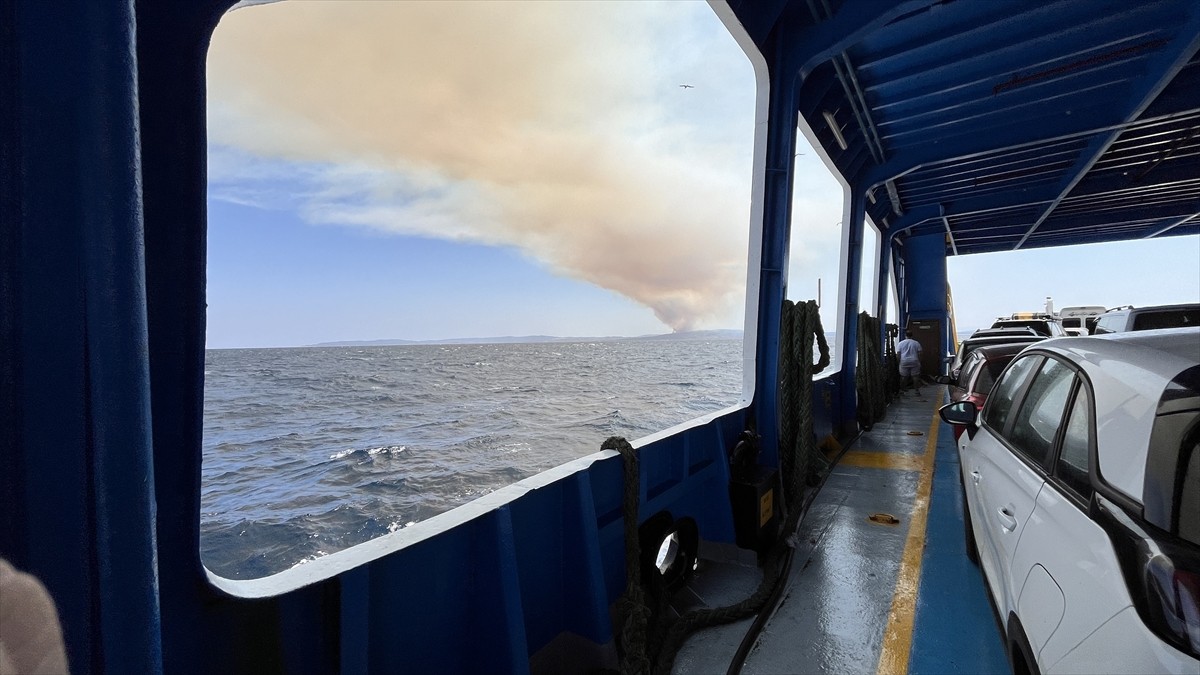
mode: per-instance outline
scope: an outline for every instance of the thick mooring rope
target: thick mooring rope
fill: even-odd
[[[818,307],[813,300],[794,304],[785,299],[781,315],[780,364],[780,468],[784,483],[785,509],[792,511],[792,505],[799,503],[805,483],[817,458],[812,412],[812,377],[829,365],[830,357],[828,345],[821,325]],[[814,338],[819,351],[817,364],[812,362]]]
[[[858,401],[857,410],[857,417],[860,427],[864,430],[870,430],[877,421],[883,419],[887,406],[886,376],[882,371],[882,352],[880,343],[881,327],[880,320],[864,312],[859,315],[857,350],[856,388]]]
[[[890,403],[898,397],[901,386],[901,378],[899,374],[899,359],[896,349],[899,327],[895,324],[886,324],[887,335],[886,342],[886,366],[887,370],[885,379],[886,383],[887,399]]]
[[[627,583],[623,596],[618,600],[617,610],[622,622],[619,641],[622,649],[620,661],[621,674],[630,675],[648,675],[652,666],[646,647],[647,629],[651,611],[646,602],[645,593],[641,582],[640,543],[638,528],[638,520],[640,480],[640,467],[637,453],[625,439],[620,437],[610,437],[600,447],[604,450],[618,450],[623,460],[623,511]]]

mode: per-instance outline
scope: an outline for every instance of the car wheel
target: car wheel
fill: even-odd
[[[979,565],[979,556],[976,541],[974,535],[968,500],[966,494],[965,484],[960,473],[960,486],[962,489],[962,506],[964,526],[964,541],[967,559],[976,565]]]
[[[1013,675],[1041,675],[1040,670],[1034,657],[1027,638],[1019,620],[1015,615],[1010,614],[1008,625],[1008,654]]]

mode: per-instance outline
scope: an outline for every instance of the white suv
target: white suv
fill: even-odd
[[[1200,327],[1050,340],[1032,345],[1011,362],[993,389],[981,413],[967,400],[942,408],[943,421],[968,426],[959,442],[969,554],[978,559],[1005,630],[1013,671],[1038,673],[1157,672],[1200,673]]]
[[[1136,308],[1132,307],[1116,308],[1098,316],[1092,334],[1101,334],[1117,332],[1200,326],[1200,303],[1167,305]]]

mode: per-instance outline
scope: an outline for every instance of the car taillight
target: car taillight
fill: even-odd
[[[1194,657],[1200,658],[1200,547],[1139,523],[1113,502],[1097,494],[1094,500],[1096,520],[1107,532],[1112,543],[1134,606],[1145,625],[1165,642]]]
[[[982,409],[987,397],[988,396],[974,392],[973,392],[968,394],[965,399],[974,403],[977,409]]]

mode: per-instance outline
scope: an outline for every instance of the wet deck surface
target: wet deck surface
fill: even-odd
[[[927,386],[922,397],[909,394],[890,406],[886,418],[861,435],[832,471],[800,527],[798,547],[784,596],[745,662],[742,672],[749,674],[808,673],[1009,673],[1000,635],[978,568],[967,560],[964,547],[958,457],[950,428],[935,418],[942,388]],[[747,620],[693,634],[676,659],[674,673],[724,672],[752,621]],[[692,587],[698,601],[711,606],[736,602],[754,589],[760,577],[752,562],[727,558],[703,562]],[[871,514],[889,514],[900,522],[889,525],[870,521]]]

